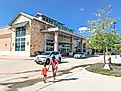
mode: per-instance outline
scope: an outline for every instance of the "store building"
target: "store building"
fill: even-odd
[[[85,41],[85,38],[81,36],[74,33],[74,30],[67,28],[64,24],[46,16],[40,13],[38,13],[34,16],[21,12],[7,25],[10,25],[0,29],[0,51],[3,53],[13,54],[31,56],[31,55],[35,55],[36,52],[55,51],[59,51],[62,53],[67,53],[70,51],[82,51],[86,52],[86,47],[85,42],[83,45],[83,41]]]

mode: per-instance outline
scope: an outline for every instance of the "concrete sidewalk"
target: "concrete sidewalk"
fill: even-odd
[[[17,56],[19,57],[11,56],[3,56],[1,57],[0,55],[0,67],[1,65],[0,74],[1,74],[0,77],[0,83],[1,83],[0,85],[4,85],[9,86],[10,84],[15,85],[17,83],[21,83],[19,84],[23,86],[24,87],[29,87],[29,81],[33,83],[31,84],[35,84],[38,83],[40,78],[42,78],[40,70],[41,70],[42,65],[37,65],[33,60],[29,59],[27,60],[23,57]],[[93,58],[82,59],[66,58],[61,61],[63,62],[59,64],[59,68],[58,71],[60,71],[60,72],[70,68],[74,67],[78,65],[90,64],[97,63],[97,62],[101,61],[100,58],[100,56],[98,61],[95,58],[91,57]],[[48,76],[52,76],[52,72],[49,72],[48,75]],[[26,83],[26,85],[23,85],[23,83]],[[49,70],[51,71],[51,69]]]
[[[114,82],[118,85],[117,86],[115,85],[114,84],[114,88],[118,86],[121,81],[119,77],[119,82],[118,84],[117,81],[118,78],[105,76],[98,74],[88,72],[84,70],[79,70],[83,67],[77,68],[71,71],[74,73],[65,74],[61,76],[57,77],[57,82],[53,84],[54,83],[50,82],[45,84],[43,83],[38,80],[42,78],[40,72],[41,66],[36,64],[35,63],[33,60],[29,59],[28,60],[21,57],[16,58],[10,57],[6,56],[8,57],[2,57],[4,58],[3,60],[1,56],[0,59],[0,67],[1,65],[0,73],[6,72],[11,73],[9,72],[16,73],[18,74],[1,75],[0,76],[0,83],[4,83],[0,85],[9,84],[5,86],[11,85],[16,85],[16,83],[20,83],[21,86],[20,86],[19,90],[22,91],[36,91],[38,88],[38,90],[39,91],[50,91],[49,88],[52,89],[52,88],[57,89],[52,91],[58,91],[58,87],[61,91],[63,90],[66,91],[70,89],[73,89],[69,91],[75,91],[72,87],[66,89],[66,84],[67,86],[70,84],[74,85],[76,88],[75,84],[80,84],[79,86],[81,87],[80,90],[83,89],[82,91],[101,91],[101,90],[95,90],[96,86],[98,86],[97,87],[101,86],[101,88],[99,89],[102,89],[104,84],[103,85],[103,81],[107,87],[108,86],[107,84],[111,85],[113,88],[113,86],[110,84]],[[59,67],[58,72],[59,70],[61,74],[61,71],[74,67],[80,65],[92,64],[100,62],[103,62],[103,56],[98,56],[100,57],[94,57],[83,59],[66,58],[61,61],[63,62],[59,64]],[[118,59],[119,64],[121,61],[119,57],[115,61],[113,56],[113,61],[117,62]],[[61,88],[60,84],[61,85],[62,85],[65,84],[65,90]],[[48,76],[51,76],[52,74],[53,73],[49,72]],[[2,86],[1,86],[2,89],[6,87]],[[104,88],[108,89],[110,88],[106,88],[104,85]],[[48,79],[51,81],[52,81],[52,79]],[[110,80],[112,81],[110,83],[109,79]],[[115,90],[110,90],[113,91],[117,91]],[[96,85],[95,87],[94,85],[95,83]],[[37,69],[37,72],[33,72],[36,71]],[[22,73],[23,74],[19,74],[20,73]],[[6,58],[7,60],[4,59]],[[67,78],[70,77],[72,78]],[[40,89],[41,87],[41,90],[39,90]],[[7,68],[6,66],[7,64]],[[109,80],[107,80],[108,78]],[[77,88],[79,88],[78,86]],[[76,90],[78,91],[78,89]],[[105,91],[107,90],[105,90],[103,89]],[[27,72],[29,73],[26,73]],[[87,90],[86,89],[87,87]],[[93,90],[90,90],[91,89]]]
[[[18,90],[21,91],[108,91],[106,90],[113,91],[120,91],[121,89],[121,85],[120,87],[121,82],[121,78],[117,77],[114,77],[102,75],[89,72],[84,69],[82,71],[81,68],[79,68],[71,71],[74,73],[70,73],[59,77],[58,76],[56,82],[54,83],[50,82],[46,83],[40,82],[36,84],[32,85],[34,86],[26,87]],[[52,81],[52,79],[49,79],[49,81]]]

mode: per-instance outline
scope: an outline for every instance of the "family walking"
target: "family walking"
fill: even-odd
[[[53,55],[51,60],[49,64],[49,65],[48,69],[46,66],[46,62],[44,65],[42,69],[43,80],[46,84],[47,77],[47,73],[51,65],[52,67],[53,78],[53,82],[54,82],[56,78],[56,74],[58,67],[58,62],[55,57],[54,55]]]

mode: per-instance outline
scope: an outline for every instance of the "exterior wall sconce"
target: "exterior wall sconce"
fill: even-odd
[[[14,46],[14,43],[11,44]]]
[[[10,26],[9,31],[11,31],[15,32],[15,29],[11,27]]]
[[[4,45],[7,46],[7,44]]]
[[[27,45],[29,45],[29,42],[27,42]]]

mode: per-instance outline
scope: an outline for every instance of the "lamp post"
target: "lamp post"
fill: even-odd
[[[112,23],[114,24],[114,30],[116,30],[115,26],[116,24],[116,22]]]
[[[116,46],[114,46],[115,48],[115,54],[116,52],[115,57],[117,60],[117,51],[116,53],[117,49],[116,51]],[[113,23],[114,27],[114,30],[116,30],[115,26],[116,24],[116,22]]]

